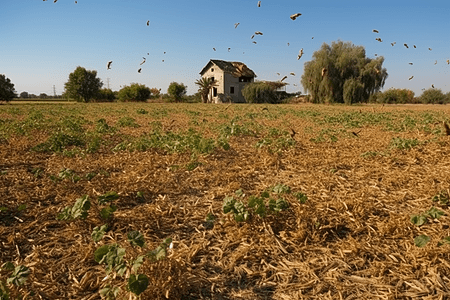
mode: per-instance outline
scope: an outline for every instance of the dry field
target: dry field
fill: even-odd
[[[58,104],[0,105],[0,277],[0,294],[9,294],[11,299],[101,299],[100,292],[114,299],[130,299],[143,290],[139,299],[450,299],[450,226],[448,190],[450,186],[450,141],[441,122],[450,120],[449,106],[358,106],[280,105],[115,104]]]

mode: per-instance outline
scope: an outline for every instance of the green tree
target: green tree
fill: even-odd
[[[200,93],[201,97],[203,103],[208,103],[208,96],[212,88],[217,85],[217,81],[210,77],[206,78],[207,77],[202,77],[202,78],[196,81],[195,84],[199,86],[199,88],[198,92]]]
[[[377,102],[380,103],[392,104],[397,103],[397,104],[414,103],[415,100],[414,95],[415,95],[413,91],[406,89],[398,89],[392,88],[382,93],[378,93],[377,98]]]
[[[29,96],[28,92],[24,91],[20,93],[20,98],[29,98]]]
[[[103,84],[100,79],[96,77],[98,72],[94,70],[90,71],[82,67],[78,66],[75,71],[69,74],[69,80],[65,84],[65,96],[70,98],[74,98],[75,100],[80,101],[89,102],[93,98],[97,96],[99,91]]]
[[[101,89],[100,89],[97,96],[97,100],[101,101],[112,102],[115,100],[115,96],[114,92],[111,89],[105,88]]]
[[[119,89],[118,97],[119,101],[140,101],[144,102],[148,100],[150,98],[151,92],[150,88],[145,86],[146,85],[135,83],[133,83],[129,86],[124,86],[120,91]]]
[[[424,104],[442,104],[446,103],[447,98],[445,94],[443,93],[441,89],[430,88],[426,90],[425,90],[420,97],[420,102]]]
[[[279,81],[275,82],[257,81],[259,82],[254,82],[246,84],[242,90],[242,94],[248,103],[281,103],[282,98],[276,90],[286,85],[287,84]]]
[[[16,93],[14,87],[14,85],[9,78],[2,74],[0,74],[0,102],[3,101],[7,102],[11,101],[15,96],[16,98]]]
[[[370,96],[381,89],[384,85],[388,75],[386,69],[381,67],[384,61],[384,57],[379,57],[375,59],[367,58],[363,46],[356,46],[349,42],[337,41],[339,42],[332,42],[331,46],[324,43],[319,50],[314,52],[313,56],[313,60],[305,63],[304,72],[302,76],[301,81],[305,91],[309,93],[313,103],[345,103],[366,102]]]
[[[180,84],[176,82],[171,82],[168,88],[168,93],[175,101],[176,102],[181,102],[182,99],[185,94],[186,94],[187,90],[187,86],[186,86],[182,83]]]

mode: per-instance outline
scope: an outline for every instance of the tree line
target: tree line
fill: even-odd
[[[320,49],[314,52],[312,60],[305,63],[301,83],[306,91],[308,102],[329,104],[336,103],[350,104],[357,103],[450,103],[450,93],[445,94],[439,89],[432,88],[424,91],[420,97],[415,97],[414,92],[404,89],[391,89],[381,92],[388,77],[387,69],[383,67],[384,57],[371,58],[367,57],[364,46],[357,46],[349,42],[337,41],[330,44],[323,43]],[[146,101],[153,98],[158,98],[178,102],[200,102],[207,103],[210,91],[218,82],[210,78],[201,78],[194,83],[198,86],[198,92],[192,96],[186,96],[187,87],[183,83],[171,82],[166,95],[161,94],[161,90],[156,88],[150,88],[142,84],[135,83],[122,87],[119,91],[103,88],[103,83],[97,76],[97,70],[87,70],[80,66],[70,73],[64,89],[63,98],[84,102],[99,101]],[[287,84],[280,81],[260,81],[247,84],[241,92],[248,103],[281,103],[286,102],[295,95],[280,91],[279,89]],[[0,74],[0,101],[8,101],[17,96],[10,79]],[[34,96],[22,91],[21,98],[30,98]],[[41,94],[39,98],[48,98],[47,94]]]

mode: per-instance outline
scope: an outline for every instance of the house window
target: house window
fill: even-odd
[[[213,97],[217,97],[217,88],[213,87]]]
[[[252,77],[248,77],[242,76],[243,77],[239,77],[239,82],[251,82]]]
[[[215,77],[211,77],[211,80],[214,82],[215,81]]]
[[[235,90],[234,91],[234,86],[230,86],[230,94],[234,94]]]
[[[211,72],[214,72],[214,68],[211,68]]]

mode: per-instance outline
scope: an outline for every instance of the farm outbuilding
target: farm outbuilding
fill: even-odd
[[[203,69],[201,70],[200,75],[205,78],[212,78],[217,81],[216,86],[212,88],[208,97],[209,101],[215,103],[227,102],[240,103],[246,102],[242,94],[242,90],[245,86],[247,84],[254,81],[256,74],[243,63],[241,62],[231,62],[220,60],[215,60],[211,59]]]

